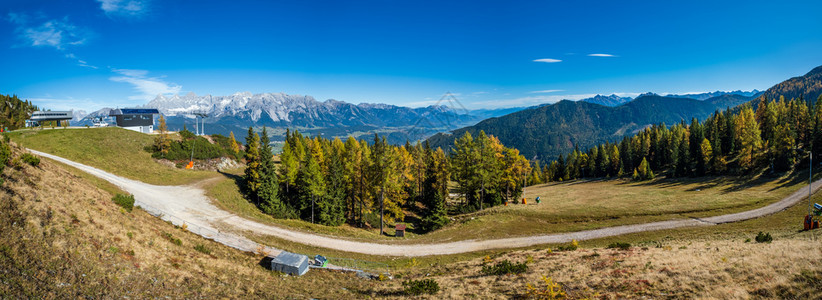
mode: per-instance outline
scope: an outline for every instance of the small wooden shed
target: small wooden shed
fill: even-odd
[[[283,251],[271,261],[271,269],[277,271],[285,273],[294,276],[300,276],[305,274],[309,270],[308,263],[308,257],[304,255],[297,254]]]
[[[404,224],[396,224],[395,227],[395,237],[404,237],[404,233],[406,229],[406,225]]]

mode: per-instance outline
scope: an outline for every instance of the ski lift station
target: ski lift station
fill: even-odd
[[[271,261],[271,270],[282,272],[294,276],[300,276],[305,274],[308,270],[308,256],[283,251]]]
[[[122,128],[144,133],[153,133],[154,115],[159,114],[158,109],[140,108],[123,108],[121,109],[114,109],[110,111],[109,116],[115,117],[117,126]]]
[[[73,117],[73,113],[70,111],[33,111],[29,120],[26,120],[26,127],[32,127],[39,126],[39,122],[52,121],[57,121],[58,127],[65,121],[71,120]]]

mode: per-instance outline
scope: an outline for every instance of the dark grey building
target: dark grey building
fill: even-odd
[[[115,117],[117,126],[119,127],[144,133],[153,133],[154,115],[159,113],[158,109],[135,108],[124,108],[122,109],[115,109],[111,110],[109,116]]]
[[[308,257],[304,255],[297,254],[283,251],[276,257],[271,261],[271,269],[277,271],[292,275],[293,276],[300,276],[305,274],[308,270]]]

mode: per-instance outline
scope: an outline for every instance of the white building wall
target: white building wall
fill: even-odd
[[[148,134],[153,133],[153,125],[148,125],[150,126],[140,126],[122,127],[122,128],[139,132]]]

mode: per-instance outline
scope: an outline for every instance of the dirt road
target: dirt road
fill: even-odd
[[[488,240],[470,240],[430,244],[408,244],[398,245],[360,242],[290,230],[285,228],[263,224],[237,216],[214,206],[201,189],[193,186],[156,186],[125,178],[88,166],[42,152],[30,150],[32,153],[70,165],[114,184],[135,196],[136,204],[152,214],[180,226],[184,224],[193,232],[240,250],[278,254],[281,250],[268,247],[263,247],[243,236],[240,232],[251,232],[257,234],[269,235],[293,242],[343,251],[374,255],[402,256],[406,257],[463,253],[491,249],[513,248],[552,243],[565,243],[574,240],[586,240],[638,232],[696,226],[710,226],[723,223],[740,221],[772,214],[785,209],[808,197],[806,187],[777,202],[764,207],[744,212],[699,219],[675,220],[613,227],[575,232]],[[822,179],[813,183],[812,188],[814,193],[822,187]],[[229,229],[222,232],[218,229]]]

